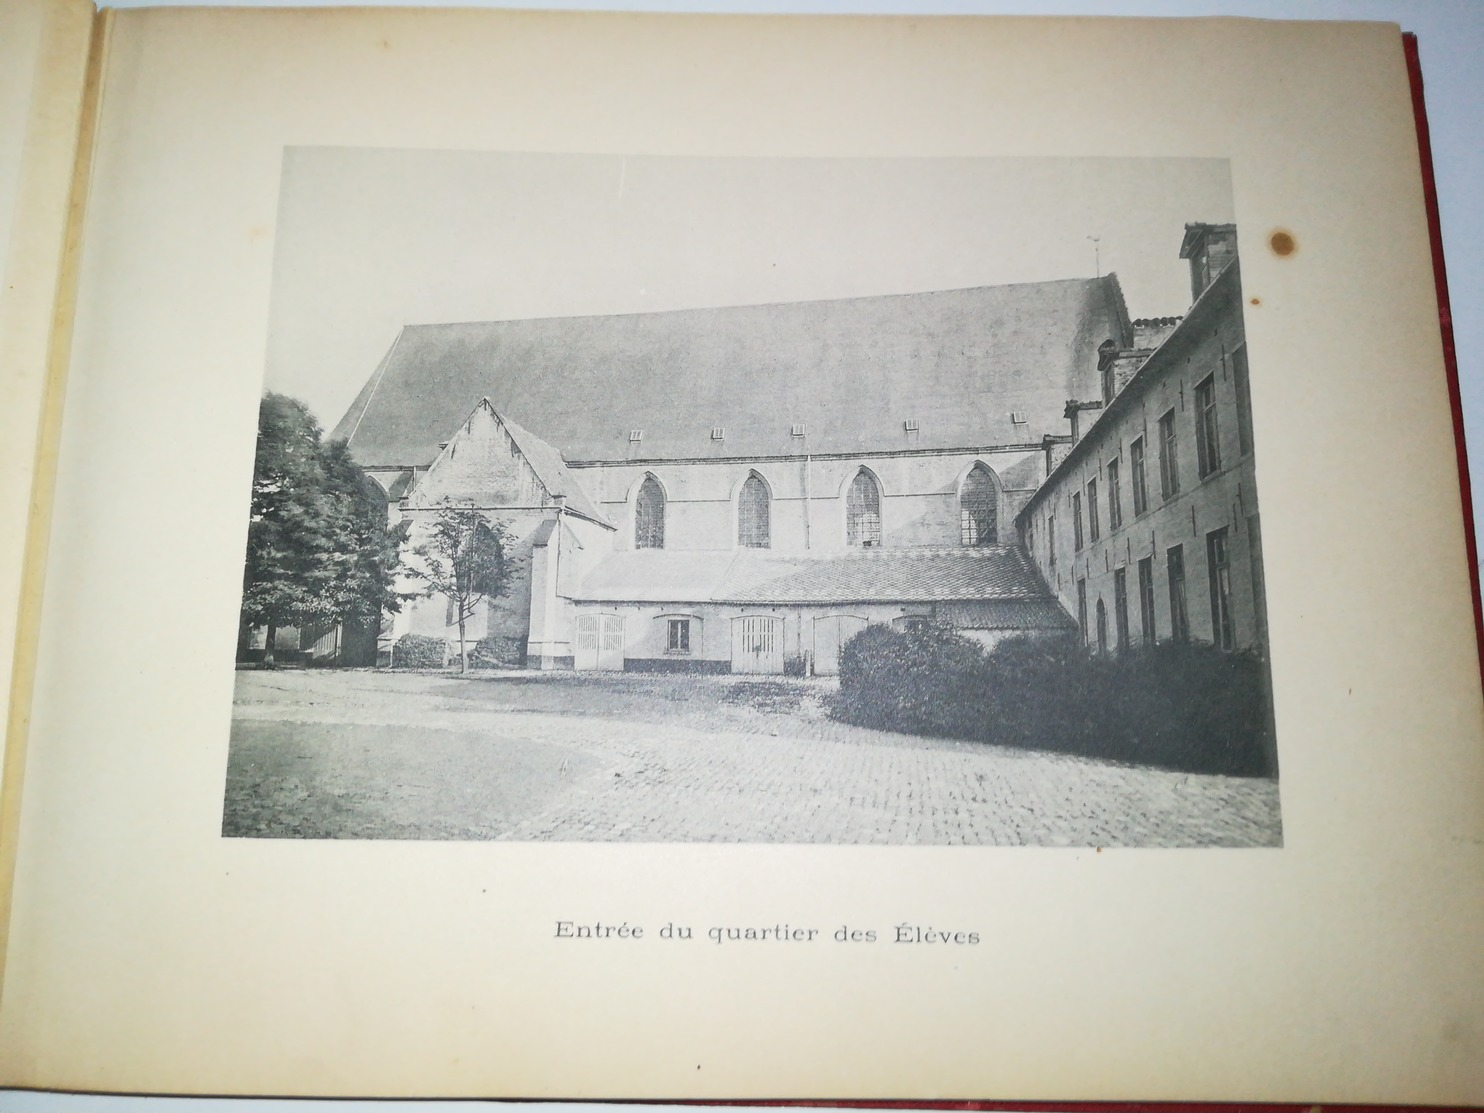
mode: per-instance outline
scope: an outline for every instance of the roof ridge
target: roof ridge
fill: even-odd
[[[1113,271],[1106,275],[1091,277],[1073,277],[1002,283],[992,283],[880,294],[843,295],[834,297],[685,306],[600,313],[571,313],[547,315],[474,319],[457,321],[404,323],[401,330],[420,330],[471,327],[534,321],[581,321],[616,318],[655,317],[675,314],[822,305],[849,302],[881,301],[993,290],[1100,283],[1117,275]]]

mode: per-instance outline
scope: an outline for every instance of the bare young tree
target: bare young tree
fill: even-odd
[[[459,635],[460,673],[468,672],[467,621],[484,601],[502,597],[510,591],[514,568],[510,557],[511,537],[503,525],[488,520],[477,510],[444,502],[431,524],[427,540],[412,550],[422,566],[420,573],[427,583],[426,596],[442,595],[447,598],[456,615]]]

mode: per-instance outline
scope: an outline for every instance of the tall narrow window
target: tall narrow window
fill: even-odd
[[[770,548],[770,495],[765,482],[754,472],[744,483],[739,496],[738,517],[738,544],[743,547]]]
[[[1130,646],[1126,568],[1121,568],[1114,571],[1114,603],[1117,646],[1120,653],[1128,650]]]
[[[1108,637],[1106,607],[1101,597],[1096,603],[1096,628],[1098,653],[1106,655],[1108,651]]]
[[[1212,626],[1212,640],[1220,649],[1229,650],[1234,647],[1235,636],[1232,607],[1227,528],[1224,527],[1207,534],[1207,552],[1210,586]]]
[[[1136,516],[1141,515],[1147,510],[1148,500],[1145,464],[1145,439],[1141,436],[1130,443],[1130,456],[1133,491],[1133,509]]]
[[[1078,579],[1077,584],[1078,620],[1081,642],[1086,646],[1088,639],[1088,615],[1086,585],[1085,579]]]
[[[1048,555],[1047,562],[1048,568],[1054,568],[1056,564],[1056,524],[1054,512],[1047,515],[1047,551]]]
[[[868,472],[860,470],[849,488],[846,501],[847,529],[847,544],[856,547],[875,547],[881,544],[880,494],[875,482]]]
[[[1082,495],[1078,492],[1071,495],[1072,505],[1074,536],[1074,551],[1080,551],[1083,545]]]
[[[1174,640],[1183,642],[1189,640],[1189,624],[1186,603],[1186,592],[1185,571],[1183,557],[1183,546],[1178,545],[1167,550],[1167,573],[1171,613],[1171,635]]]
[[[961,544],[969,546],[991,545],[997,543],[997,496],[994,482],[987,469],[977,464],[964,481],[960,502]]]
[[[658,481],[652,476],[648,476],[640,487],[636,500],[635,511],[635,548],[663,548],[665,536],[665,495]]]
[[[1153,570],[1153,557],[1142,558],[1138,563],[1138,581],[1143,645],[1153,645],[1156,640],[1155,607],[1155,592]]]
[[[1105,472],[1107,488],[1109,526],[1110,530],[1117,530],[1122,525],[1122,515],[1119,460],[1115,459],[1108,461]]]
[[[1239,454],[1245,456],[1252,452],[1252,426],[1250,389],[1245,345],[1236,349],[1232,356],[1233,375],[1236,399],[1239,446]]]
[[[1177,435],[1175,423],[1175,411],[1172,409],[1159,419],[1161,495],[1165,499],[1170,499],[1180,491],[1178,467],[1177,446]]]
[[[1087,501],[1089,532],[1089,541],[1096,542],[1100,536],[1100,524],[1099,505],[1097,493],[1097,481],[1095,477],[1087,484]]]
[[[1198,472],[1204,478],[1220,469],[1220,447],[1215,392],[1215,379],[1213,374],[1197,385],[1195,393]]]

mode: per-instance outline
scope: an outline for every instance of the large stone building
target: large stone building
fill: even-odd
[[[1076,441],[1017,516],[1027,552],[1060,602],[1076,620],[1085,643],[1108,653],[1168,639],[1206,641],[1228,649],[1262,649],[1267,637],[1248,372],[1235,229],[1232,225],[1188,225],[1180,253],[1190,264],[1193,303],[1185,318],[1138,323],[1130,348],[1108,343],[1099,353],[1100,395],[1093,403],[1067,402]]]
[[[1229,569],[1246,556],[1251,501],[1250,430],[1219,429],[1217,486],[1187,427],[1208,386],[1235,415],[1241,308],[1225,292],[1235,288],[1235,269],[1202,287],[1190,318],[1130,322],[1116,276],[830,301],[589,317],[405,327],[332,436],[346,438],[357,460],[386,492],[392,519],[410,522],[413,546],[445,504],[472,507],[505,525],[518,571],[512,590],[488,604],[468,627],[503,659],[538,667],[716,670],[749,672],[836,671],[840,645],[868,622],[950,624],[986,644],[1019,634],[1073,629],[1078,604],[1126,615],[1111,646],[1131,639],[1125,602],[1119,611],[1113,584],[1146,576],[1146,550],[1184,546],[1187,577],[1204,574],[1207,551]],[[1174,398],[1185,503],[1145,496],[1133,505],[1130,409],[1144,414]],[[452,640],[455,617],[446,599],[417,600],[382,629],[383,648],[407,632]],[[1231,229],[1192,226],[1186,245],[1214,268]],[[1213,498],[1250,500],[1223,528],[1206,521]],[[1199,504],[1196,542],[1165,520]],[[1074,508],[1088,489],[1092,516],[1074,548]],[[1083,435],[1088,403],[1068,403],[1103,393],[1108,404]],[[1248,644],[1255,633],[1238,617],[1230,644]],[[1210,631],[1193,614],[1182,629],[1198,637]],[[1213,379],[1184,370],[1193,358]]]

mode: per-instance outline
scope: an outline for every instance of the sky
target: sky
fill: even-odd
[[[1132,317],[1180,315],[1189,303],[1188,270],[1177,254],[1185,222],[1234,219],[1228,164],[1211,159],[739,159],[292,147],[284,155],[264,388],[300,397],[329,431],[339,420],[405,324],[616,313],[863,296],[1118,274]]]

